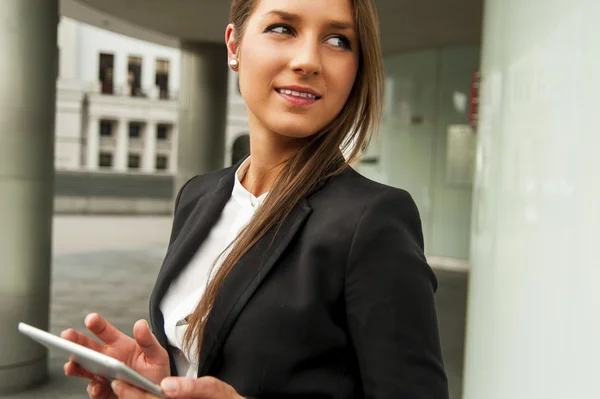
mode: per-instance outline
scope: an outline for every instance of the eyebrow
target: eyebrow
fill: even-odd
[[[299,15],[279,10],[272,10],[264,15],[273,15],[278,16],[283,20],[292,22],[300,20],[301,18]],[[327,26],[331,28],[342,30],[354,30],[354,27],[352,23],[341,21],[332,20],[328,22]]]

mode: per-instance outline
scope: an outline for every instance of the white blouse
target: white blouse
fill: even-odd
[[[177,349],[174,354],[178,376],[183,376],[195,378],[198,370],[196,345],[189,353],[183,353],[183,337],[187,327],[186,317],[193,313],[206,288],[210,272],[210,279],[214,276],[227,254],[226,249],[249,222],[259,206],[263,203],[267,192],[257,198],[243,187],[241,182],[249,166],[249,157],[242,164],[236,172],[234,185],[231,196],[224,208],[220,217],[188,265],[171,284],[160,305],[164,318],[164,327],[169,344]]]

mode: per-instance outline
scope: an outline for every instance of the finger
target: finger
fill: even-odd
[[[95,392],[94,394],[95,389],[94,385],[91,383],[89,383],[86,388],[86,392],[87,392],[90,398],[94,398],[96,397]]]
[[[105,399],[116,398],[111,388],[110,384],[102,384],[95,382],[90,382],[87,387],[87,391],[89,395],[92,399]]]
[[[94,399],[98,399],[101,397],[102,389],[98,383],[92,381],[87,385],[86,390],[89,396]]]
[[[144,320],[140,320],[135,323],[133,328],[134,338],[148,359],[149,360],[156,364],[167,363],[168,361],[168,356],[166,351],[160,344],[154,335],[150,330],[148,323]]]
[[[128,384],[118,380],[114,380],[111,384],[112,389],[119,398],[128,399],[160,399],[155,396],[147,392],[141,390]]]
[[[105,385],[107,386],[110,385],[109,381],[102,377],[94,374],[88,371],[84,368],[74,362],[70,361],[64,365],[65,375],[75,377],[89,379]]]
[[[65,375],[75,377],[83,378],[93,380],[95,376],[91,373],[75,363],[71,361],[67,363],[64,366]]]
[[[95,335],[104,342],[108,345],[112,345],[121,338],[127,336],[120,331],[111,324],[106,320],[96,313],[91,313],[86,317],[85,322],[86,327]]]
[[[99,343],[83,334],[78,332],[73,329],[68,329],[61,332],[60,336],[64,339],[78,344],[99,352],[103,352],[104,347]]]
[[[167,396],[174,399],[179,398],[210,399],[235,398],[240,397],[237,393],[234,388],[220,380],[213,377],[192,378],[174,377],[170,377],[162,380],[161,387]]]
[[[102,387],[100,384],[92,381],[88,385],[86,389],[87,392],[90,397],[90,398],[97,399],[102,399],[107,397],[110,392],[107,393]]]

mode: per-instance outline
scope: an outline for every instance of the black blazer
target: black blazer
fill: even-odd
[[[264,236],[242,259],[224,282],[208,321],[200,357],[198,376],[212,375],[230,384],[243,396],[265,399],[309,398],[430,399],[448,399],[447,380],[442,361],[434,297],[437,281],[424,256],[421,223],[416,205],[407,192],[373,182],[349,169],[321,184],[297,204],[273,241],[273,230]],[[150,300],[150,318],[152,327],[160,343],[169,350],[164,330],[164,321],[159,306],[171,282],[184,269],[219,217],[231,194],[237,164],[232,167],[192,178],[178,193],[169,247]],[[171,374],[176,375],[171,353]]]

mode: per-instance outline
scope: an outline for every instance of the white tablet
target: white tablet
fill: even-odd
[[[60,353],[92,373],[105,378],[110,381],[117,379],[148,392],[160,398],[166,398],[160,386],[135,371],[123,363],[113,358],[100,353],[88,348],[36,328],[24,323],[19,323],[18,328],[20,332],[50,349]]]

